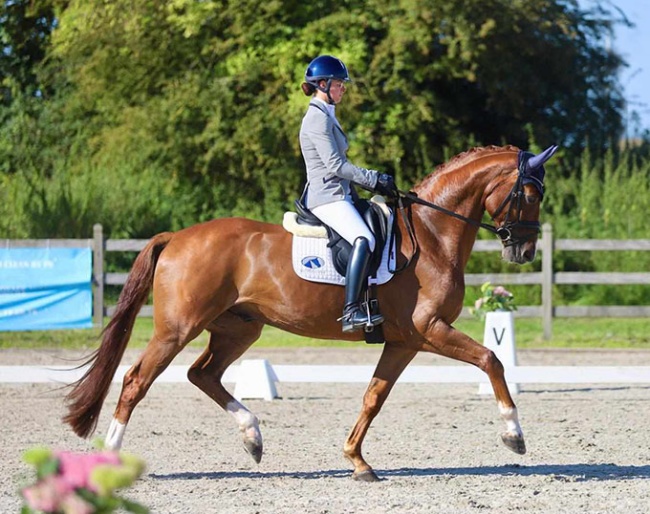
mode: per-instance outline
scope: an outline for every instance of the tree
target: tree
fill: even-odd
[[[356,82],[337,111],[351,140],[350,157],[354,162],[395,174],[404,187],[420,179],[445,159],[476,144],[561,144],[578,154],[586,142],[599,149],[606,148],[620,134],[622,101],[616,74],[623,61],[604,47],[603,38],[617,20],[605,12],[596,17],[579,9],[575,0],[349,0],[343,2],[276,0],[261,3],[253,0],[111,0],[73,0],[59,5],[51,37],[38,39],[45,30],[33,28],[33,37],[47,45],[46,58],[37,66],[40,89],[49,91],[32,120],[40,135],[31,166],[46,182],[98,184],[96,176],[108,177],[115,190],[96,193],[90,206],[79,185],[67,190],[69,210],[78,219],[104,216],[111,220],[106,229],[127,235],[147,235],[160,227],[176,228],[216,216],[242,214],[276,221],[300,191],[304,170],[297,137],[307,100],[298,89],[308,62],[321,52],[337,55],[347,63]],[[115,202],[138,190],[145,197],[119,217],[109,211],[107,197],[115,194]],[[21,14],[9,24],[20,25]]]
[[[365,40],[376,42],[368,53],[372,57],[364,70],[369,98],[365,101],[366,141],[376,148],[375,158],[409,170],[419,170],[444,159],[443,148],[448,147],[455,153],[474,141],[483,144],[499,144],[506,142],[525,147],[533,140],[542,144],[557,143],[579,152],[587,140],[597,148],[604,148],[620,134],[623,99],[615,78],[622,60],[601,45],[603,35],[611,29],[611,19],[591,19],[578,9],[576,2],[480,0],[465,1],[414,0],[398,2],[373,2],[376,16]]]
[[[55,5],[63,6],[68,2],[56,0],[4,0],[0,5],[0,44],[2,48],[0,55],[0,86],[2,94],[1,100],[4,105],[9,105],[17,92],[33,95],[40,94],[40,85],[37,76],[38,65],[44,60],[48,48],[51,32],[56,27]]]

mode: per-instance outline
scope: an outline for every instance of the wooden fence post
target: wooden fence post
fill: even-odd
[[[101,224],[95,224],[93,227],[93,269],[94,283],[95,287],[93,301],[93,319],[95,327],[103,328],[104,306],[104,247],[103,228]]]
[[[553,258],[554,244],[551,224],[545,223],[542,227],[542,239],[541,243],[542,257],[542,311],[543,333],[543,340],[550,340],[552,337],[553,309],[553,300],[552,296],[553,284]]]

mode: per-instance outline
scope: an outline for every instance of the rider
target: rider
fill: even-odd
[[[360,305],[363,283],[367,276],[370,259],[375,246],[375,238],[352,203],[357,196],[353,183],[389,197],[397,196],[397,190],[392,176],[356,166],[347,160],[348,141],[335,115],[335,105],[341,102],[350,78],[345,64],[337,58],[327,55],[321,55],[313,60],[307,68],[301,87],[305,95],[312,97],[300,128],[300,144],[307,171],[307,182],[304,201],[308,209],[325,224],[329,226],[353,246],[347,267],[345,286],[345,302],[342,320],[342,332],[349,332],[368,325],[378,325],[384,321],[382,314],[374,314],[369,318]]]

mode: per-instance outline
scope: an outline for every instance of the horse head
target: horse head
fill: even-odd
[[[530,262],[535,258],[536,245],[540,227],[539,218],[540,206],[544,193],[544,178],[545,174],[544,165],[553,155],[558,147],[553,145],[538,155],[522,151],[518,151],[518,161],[517,174],[510,173],[511,180],[503,181],[487,196],[485,206],[496,226],[498,235],[503,243],[502,257],[507,261],[521,264]]]

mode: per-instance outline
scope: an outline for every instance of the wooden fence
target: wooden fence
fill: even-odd
[[[650,285],[650,272],[553,272],[553,256],[555,252],[570,251],[650,251],[650,240],[607,240],[553,239],[552,229],[549,224],[544,224],[538,246],[542,261],[541,272],[466,274],[466,285],[479,285],[487,281],[504,285],[541,285],[541,306],[520,306],[516,314],[520,317],[541,317],[543,321],[544,340],[552,337],[552,321],[554,317],[650,317],[650,306],[553,306],[553,285],[590,284],[625,285],[633,284]],[[106,273],[104,265],[106,252],[139,252],[149,240],[144,239],[128,240],[104,239],[102,226],[98,224],[94,227],[93,239],[11,240],[5,240],[6,247],[91,247],[93,251],[93,282],[95,287],[93,298],[93,318],[96,325],[102,326],[104,316],[111,316],[115,306],[105,304],[104,289],[106,285],[124,285],[128,273]],[[477,240],[473,250],[480,252],[490,251],[497,252],[501,250],[501,243],[497,240]],[[152,307],[144,305],[139,316],[152,316]],[[465,308],[463,316],[469,315]]]

